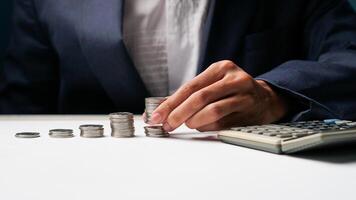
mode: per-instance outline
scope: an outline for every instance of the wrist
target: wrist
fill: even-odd
[[[256,80],[264,90],[265,90],[267,94],[267,98],[266,115],[264,122],[267,123],[272,123],[280,120],[285,116],[287,115],[289,108],[287,99],[282,95],[276,92],[269,84],[264,81],[260,80]]]

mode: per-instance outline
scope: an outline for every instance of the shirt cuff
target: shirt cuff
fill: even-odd
[[[274,91],[286,99],[288,103],[289,107],[289,111],[286,116],[276,123],[289,122],[302,121],[315,120],[319,120],[329,118],[340,118],[328,108],[324,105],[318,102],[317,101],[297,92],[290,89],[286,87],[276,83],[276,81],[270,79],[262,75],[254,79],[256,80],[260,80],[264,81],[271,86]]]

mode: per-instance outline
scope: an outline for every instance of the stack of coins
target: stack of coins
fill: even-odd
[[[36,132],[19,132],[21,133],[17,133],[16,132],[15,137],[22,138],[35,138],[40,137],[40,133]]]
[[[49,136],[53,138],[69,138],[74,137],[73,130],[71,129],[53,129],[49,131]]]
[[[87,124],[89,125],[82,125],[79,127],[80,131],[80,136],[83,137],[88,138],[92,138],[103,137],[104,135],[104,130],[103,125]]]
[[[151,97],[145,99],[145,107],[146,105],[145,112],[145,122],[152,125],[147,126],[144,127],[146,136],[151,137],[165,137],[169,136],[169,132],[168,134],[163,128],[161,124],[158,125],[158,124],[153,125],[152,124],[151,120],[152,114],[157,107],[168,98],[165,97]]]
[[[150,97],[145,99],[145,119],[146,117],[145,122],[150,124],[151,117],[154,110],[163,102],[168,98],[164,97]]]
[[[161,125],[156,125],[152,126],[146,126],[144,127],[146,136],[151,137],[168,137],[169,135],[170,134],[166,132]]]
[[[122,138],[123,137],[133,137],[135,132],[134,123],[134,117],[132,113],[126,112],[118,112],[116,113],[111,113],[110,116],[110,123],[112,131],[111,134],[112,137]]]

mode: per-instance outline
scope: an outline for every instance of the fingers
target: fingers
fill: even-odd
[[[170,97],[164,102],[155,110],[153,114],[157,116],[157,121],[151,121],[154,123],[160,123],[165,122],[170,113],[190,96],[194,93],[222,79],[225,75],[228,70],[237,70],[238,68],[234,63],[227,61],[222,61],[213,64],[203,72],[196,77],[191,81],[180,88]]]
[[[210,104],[195,114],[189,119],[185,122],[186,126],[192,129],[196,129],[212,123],[215,122],[232,113],[241,111],[253,106],[252,100],[245,96],[236,95],[236,96],[229,97]]]
[[[145,123],[147,122],[146,112],[145,111],[142,115],[142,118]]]
[[[249,125],[248,118],[244,113],[234,112],[236,113],[232,113],[224,117],[219,120],[214,122],[197,128],[197,130],[201,132],[212,131],[219,131],[228,128],[238,126],[244,126]]]
[[[167,118],[165,125],[165,131],[171,131],[178,127],[188,120],[192,116],[211,103],[237,92],[235,87],[230,86],[225,84],[224,80],[221,80],[196,92],[193,94],[181,104],[172,111]]]
[[[214,122],[197,128],[197,130],[201,132],[214,131],[218,131],[223,129],[230,126],[228,125],[232,123],[230,121],[233,119],[238,119],[238,113],[233,113],[231,114],[226,116],[217,121]]]

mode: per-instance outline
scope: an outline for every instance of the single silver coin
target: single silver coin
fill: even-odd
[[[98,130],[103,129],[103,125],[95,124],[83,124],[85,125],[81,125],[80,124],[79,129],[84,130]]]
[[[119,123],[117,124],[124,123],[133,123],[134,120],[132,119],[124,119],[114,118],[110,118],[110,122],[113,123]]]
[[[154,134],[146,133],[146,136],[149,137],[155,137],[160,138],[165,137],[169,137],[169,134]]]
[[[149,98],[145,98],[145,103],[150,104],[159,104],[163,102],[168,98],[166,97],[147,97]]]
[[[53,138],[70,138],[74,137],[74,134],[57,134],[49,133],[49,136]]]
[[[22,138],[36,138],[40,137],[40,133],[36,132],[18,132],[20,133],[16,133],[15,136],[15,137]]]
[[[109,114],[111,120],[112,119],[133,119],[134,115],[132,113],[126,112],[115,112],[117,113],[113,113]]]
[[[124,124],[116,125],[118,124],[113,125],[115,124],[111,124],[111,128],[114,129],[131,129],[129,130],[134,129],[134,125]]]
[[[60,134],[65,133],[73,133],[73,130],[71,129],[52,129],[50,130],[48,131],[52,133],[53,133],[57,134],[56,133]]]
[[[134,133],[130,132],[125,133],[119,132],[121,133],[116,133],[112,132],[111,136],[117,138],[123,138],[130,137],[134,137]]]

